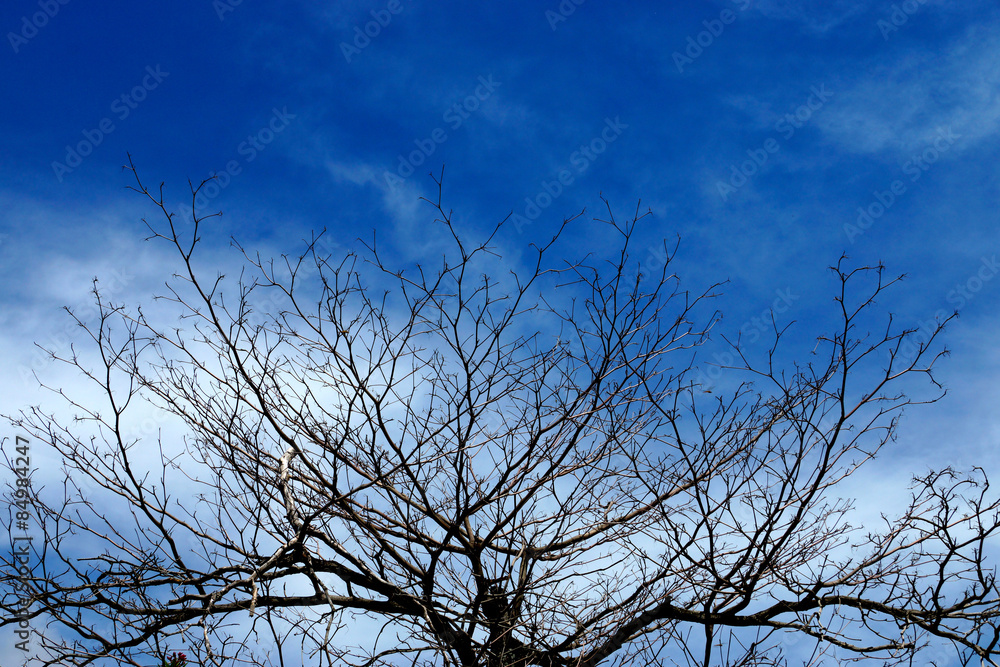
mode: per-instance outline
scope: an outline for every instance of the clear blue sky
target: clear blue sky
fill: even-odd
[[[204,267],[227,267],[238,259],[228,245],[230,235],[264,253],[294,252],[310,231],[325,228],[344,249],[375,232],[400,261],[415,261],[434,252],[427,230],[434,213],[416,199],[436,193],[428,172],[446,165],[445,202],[472,236],[515,214],[497,244],[515,265],[530,243],[546,241],[560,221],[587,208],[585,219],[601,214],[600,193],[624,216],[641,203],[653,211],[637,231],[635,260],[655,267],[661,240],[682,237],[677,270],[691,289],[727,278],[719,333],[756,331],[753,319],[771,310],[808,328],[833,306],[829,267],[846,251],[855,264],[880,261],[909,278],[881,303],[906,326],[919,327],[939,313],[961,312],[945,340],[954,352],[941,369],[950,392],[945,402],[913,413],[903,431],[909,438],[882,470],[905,477],[923,465],[987,463],[1000,439],[997,333],[1000,328],[1000,170],[1000,8],[992,1],[712,0],[665,3],[641,2],[418,3],[408,0],[327,3],[188,0],[161,3],[7,0],[0,15],[0,282],[0,355],[5,413],[42,398],[25,379],[32,369],[53,382],[73,380],[33,352],[31,340],[61,349],[84,340],[57,309],[64,305],[84,308],[93,276],[120,301],[143,304],[177,266],[163,248],[146,243],[140,217],[155,215],[122,170],[128,151],[149,185],[165,182],[168,203],[176,210],[189,194],[187,182],[221,174],[202,212],[225,211],[205,232]],[[597,251],[611,238],[599,225],[583,222],[571,228],[564,247],[568,255]]]

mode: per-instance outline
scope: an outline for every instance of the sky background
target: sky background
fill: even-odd
[[[128,189],[127,152],[148,185],[164,183],[168,208],[190,212],[189,183],[221,174],[198,210],[225,214],[206,225],[198,261],[205,272],[228,271],[241,263],[229,237],[266,256],[297,252],[311,232],[326,228],[334,251],[356,249],[375,233],[390,259],[406,265],[440,255],[432,209],[418,199],[437,195],[430,173],[445,168],[444,203],[472,238],[512,215],[495,245],[516,267],[567,218],[587,210],[568,230],[559,251],[570,258],[603,251],[616,242],[608,229],[595,222],[606,196],[618,217],[651,208],[636,230],[633,259],[655,270],[663,240],[682,239],[674,270],[693,291],[724,279],[719,334],[749,333],[773,309],[779,321],[797,320],[802,341],[813,340],[834,306],[830,265],[846,252],[854,265],[883,261],[889,273],[909,276],[878,303],[904,326],[919,328],[937,315],[961,311],[944,338],[953,355],[941,363],[939,377],[950,392],[939,404],[909,411],[898,445],[872,470],[899,483],[928,467],[982,465],[997,471],[1000,302],[998,211],[1000,184],[1000,9],[995,2],[891,2],[744,0],[608,3],[585,1],[498,3],[176,1],[149,6],[144,3],[8,0],[0,13],[0,81],[5,101],[0,107],[0,399],[4,414],[52,398],[39,392],[32,374],[58,386],[75,386],[77,376],[45,360],[31,342],[64,351],[84,338],[59,308],[70,305],[86,316],[93,277],[115,301],[144,305],[179,265],[164,245],[146,241],[142,218],[157,215],[149,201]],[[750,354],[764,352],[765,344],[748,342]]]

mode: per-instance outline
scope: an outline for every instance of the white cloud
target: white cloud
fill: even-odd
[[[839,26],[851,18],[867,10],[868,4],[851,0],[751,0],[753,8],[767,18],[797,22],[803,24],[806,29],[813,32],[824,33]]]
[[[943,48],[933,51],[912,49],[891,60],[873,63],[859,72],[845,74],[835,99],[815,121],[821,130],[844,149],[857,153],[883,153],[895,160],[906,159],[912,152],[924,149],[940,127],[950,128],[962,137],[958,149],[997,135],[1000,125],[1000,70],[996,65],[1000,57],[1000,43],[997,39],[998,25],[994,23],[971,26],[962,36]]]
[[[375,166],[368,164],[347,164],[328,159],[325,164],[327,170],[336,182],[348,182],[357,185],[364,185],[368,183],[378,185],[380,181],[384,182],[380,177],[378,170]]]

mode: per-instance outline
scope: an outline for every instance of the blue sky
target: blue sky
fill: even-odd
[[[470,236],[484,233],[510,213],[515,217],[496,242],[513,266],[521,262],[532,242],[545,242],[563,219],[588,210],[568,231],[562,247],[567,257],[602,251],[614,240],[606,228],[587,220],[602,214],[602,193],[621,217],[641,206],[653,211],[636,229],[635,260],[655,269],[663,239],[682,238],[675,270],[692,290],[727,278],[718,333],[750,335],[762,314],[797,320],[809,341],[833,307],[830,267],[845,251],[857,265],[879,261],[909,278],[879,302],[906,326],[919,327],[937,314],[961,311],[945,339],[953,354],[940,367],[949,395],[942,403],[911,413],[901,445],[878,470],[902,481],[925,465],[996,463],[1000,309],[998,208],[1000,188],[1000,6],[987,1],[709,0],[672,3],[583,1],[499,3],[177,1],[165,4],[55,0],[8,0],[0,17],[0,84],[6,92],[0,115],[0,364],[4,413],[45,399],[30,379],[31,371],[56,384],[77,381],[33,351],[32,340],[60,349],[83,341],[59,307],[85,308],[93,276],[118,300],[144,304],[178,266],[165,248],[145,242],[141,217],[156,215],[121,169],[129,152],[147,184],[165,183],[167,204],[177,211],[190,197],[187,182],[221,175],[201,211],[225,211],[206,228],[200,266],[210,272],[239,264],[230,236],[267,256],[296,251],[313,230],[327,229],[335,248],[359,248],[355,239],[377,236],[391,256],[404,264],[436,256],[433,211],[417,198],[437,194],[428,172],[445,169],[445,204]]]
[[[498,242],[509,261],[517,262],[531,242],[546,240],[560,220],[588,208],[563,245],[566,256],[583,255],[611,240],[603,227],[585,221],[601,213],[601,193],[624,216],[640,201],[654,212],[636,230],[636,260],[657,267],[663,240],[682,237],[677,269],[691,289],[726,278],[723,333],[757,329],[752,319],[778,305],[781,316],[809,323],[828,311],[831,265],[845,251],[859,264],[879,260],[908,279],[885,306],[911,327],[959,307],[962,318],[952,327],[950,368],[966,387],[995,370],[997,218],[1000,107],[997,38],[1000,10],[990,2],[784,2],[752,0],[611,6],[595,2],[536,3],[526,6],[395,3],[292,3],[178,2],[160,9],[112,2],[98,9],[74,2],[10,2],[4,14],[3,86],[11,93],[0,111],[0,226],[5,372],[15,377],[13,396],[31,388],[22,371],[33,366],[29,341],[51,338],[66,328],[57,308],[85,303],[91,277],[115,283],[141,303],[174,268],[164,249],[144,242],[140,217],[153,214],[121,169],[129,152],[148,183],[165,182],[168,204],[180,211],[189,197],[187,184],[220,172],[219,187],[199,203],[201,212],[225,211],[206,231],[206,267],[239,259],[227,245],[230,235],[269,255],[295,251],[311,230],[325,229],[345,249],[374,234],[403,262],[432,253],[431,210],[417,199],[435,192],[429,173],[446,165],[445,201],[471,235],[485,230],[510,213],[515,217]]]

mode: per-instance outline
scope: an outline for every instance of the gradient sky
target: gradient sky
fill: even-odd
[[[0,398],[4,414],[50,398],[38,392],[31,373],[58,385],[77,382],[74,375],[45,361],[31,341],[61,350],[84,339],[58,308],[86,309],[93,276],[116,301],[144,304],[178,266],[165,247],[148,242],[140,218],[157,213],[144,198],[128,190],[127,152],[149,186],[164,182],[168,206],[179,212],[190,199],[188,184],[220,173],[219,186],[199,204],[201,212],[225,211],[206,228],[200,264],[209,273],[239,264],[230,236],[267,256],[296,251],[313,230],[327,229],[335,249],[356,248],[375,233],[391,257],[405,263],[436,255],[431,209],[417,198],[437,196],[429,172],[445,169],[445,204],[473,237],[513,214],[496,245],[513,266],[564,219],[587,209],[561,245],[568,257],[603,250],[614,238],[591,218],[602,215],[602,193],[622,218],[641,204],[653,212],[636,228],[635,260],[655,269],[663,239],[682,238],[675,271],[692,290],[725,279],[718,333],[750,335],[762,314],[799,322],[804,340],[812,340],[834,305],[830,267],[846,252],[854,265],[883,261],[889,273],[909,276],[879,302],[909,328],[959,309],[945,340],[952,353],[938,374],[950,393],[941,403],[909,411],[899,445],[876,470],[901,482],[927,466],[997,464],[1000,256],[1000,7],[993,1],[711,0],[667,3],[578,0],[519,3],[315,2],[189,1],[159,3],[7,0],[0,15],[0,86],[5,92],[0,111]]]

